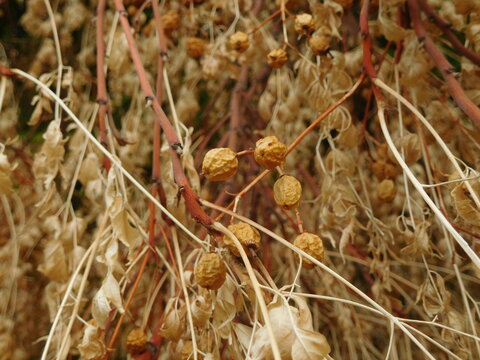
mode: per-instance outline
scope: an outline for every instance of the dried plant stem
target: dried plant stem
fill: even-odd
[[[309,260],[326,272],[338,280],[370,304],[384,316],[391,321],[403,331],[408,338],[410,338],[429,359],[436,360],[431,354],[415,337],[404,325],[398,318],[391,314],[380,305],[347,280],[324,264],[305,252],[296,247],[288,241],[282,238],[270,230],[247,218],[222,207],[215,205],[205,200],[201,200],[203,205],[225,213],[251,225],[293,251]]]
[[[54,14],[49,0],[44,0],[45,7],[46,7],[49,18],[51,25],[56,54],[57,60],[57,72],[56,91],[56,95],[60,96],[62,80],[63,64],[60,42]],[[60,109],[57,103],[55,105],[55,120],[59,121],[60,117]]]
[[[179,155],[182,151],[180,142],[168,119],[154,95],[153,91],[147,79],[146,72],[142,64],[138,50],[131,32],[126,10],[121,0],[115,0],[115,5],[120,17],[120,22],[126,38],[130,52],[140,83],[140,85],[144,93],[147,103],[150,103],[156,115],[156,121],[159,121],[170,146],[170,151],[175,181],[179,187],[179,192],[184,198],[187,209],[192,217],[208,229],[211,229],[213,221],[203,210],[200,205],[198,195],[193,191],[185,174],[180,160]]]
[[[480,65],[480,55],[471,50],[467,48],[460,42],[451,29],[451,25],[449,24],[439,16],[435,12],[428,4],[426,0],[418,0],[418,2],[423,11],[428,17],[431,20],[439,27],[450,42],[454,49],[461,55],[466,57],[479,67]]]
[[[280,352],[278,347],[277,340],[275,337],[265,301],[253,268],[243,247],[235,235],[219,222],[214,222],[213,227],[227,236],[232,240],[240,254],[245,266],[255,292],[259,307],[265,322],[271,344],[272,353],[275,360],[281,360]],[[214,205],[216,210],[222,211],[223,208]],[[202,203],[207,204],[207,202],[202,201]],[[208,203],[208,206],[213,204]]]
[[[109,152],[88,130],[85,126],[75,115],[63,101],[51,90],[44,84],[41,81],[19,69],[11,69],[12,73],[31,81],[41,88],[42,90],[56,101],[71,118],[81,130],[81,131],[85,133],[91,142],[105,155],[109,158],[113,165],[117,167],[124,176],[141,192],[150,200],[183,231],[198,243],[203,244],[203,242],[168,211],[156,198],[152,196],[144,186],[122,166],[120,161]]]
[[[480,110],[467,96],[454,74],[455,70],[435,44],[424,28],[419,9],[416,0],[408,0],[409,10],[412,23],[414,29],[420,42],[422,43],[441,73],[446,82],[449,93],[457,104],[477,126],[480,126]]]
[[[129,307],[137,289],[149,260],[152,254],[151,250],[145,254],[134,282],[124,306],[124,312],[120,316],[119,320],[118,320],[111,338],[108,344],[108,349],[114,349],[115,343],[117,339],[119,332],[127,313]],[[104,359],[108,359],[111,355],[107,352]]]
[[[471,186],[467,180],[469,178],[465,176],[457,161],[455,157],[441,137],[436,131],[433,127],[423,115],[406,99],[400,94],[386,84],[378,78],[371,79],[374,84],[386,91],[393,96],[398,100],[404,104],[422,123],[429,131],[438,143],[459,174],[463,181],[464,180],[467,187],[477,207],[480,208],[480,201],[476,193]]]
[[[480,269],[480,257],[470,248],[468,244],[458,232],[454,228],[424,190],[421,184],[409,168],[396,148],[391,137],[386,124],[384,113],[384,106],[383,102],[377,99],[377,103],[379,122],[383,133],[390,149],[401,167],[413,185],[420,194],[424,200],[435,214],[439,220],[446,228],[456,241],[462,248],[477,267]]]
[[[106,84],[105,65],[105,44],[103,36],[104,36],[104,28],[103,24],[106,5],[106,0],[99,0],[97,6],[96,33],[96,62],[97,84],[97,97],[96,101],[99,106],[98,117],[100,131],[101,141],[104,146],[108,148],[107,143],[107,132],[105,119],[108,107],[108,97]],[[107,157],[104,156],[103,164],[108,173],[111,165]]]
[[[100,239],[107,223],[108,218],[109,220],[108,214],[105,213],[97,231],[97,234],[92,244],[84,254],[71,277],[63,298],[58,309],[53,322],[42,353],[41,360],[45,360],[47,357],[49,348],[54,336],[56,328],[60,320],[61,315],[68,299],[70,298],[76,279],[80,272],[84,263],[87,262],[82,280],[88,278],[88,274],[99,244],[100,243]],[[80,303],[81,299],[80,288],[77,297],[76,304]],[[76,319],[72,310],[72,314],[71,318]],[[68,339],[68,333],[66,337]]]
[[[180,249],[178,239],[177,231],[175,227],[172,227],[172,235],[175,253],[176,258],[178,266],[179,275],[181,286],[185,300],[186,307],[188,320],[190,328],[190,332],[193,349],[193,354],[194,360],[198,360],[198,346],[196,340],[195,328],[193,322],[193,317],[187,287],[185,281],[185,276],[183,267],[183,263]]]

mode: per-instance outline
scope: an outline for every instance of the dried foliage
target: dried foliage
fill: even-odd
[[[0,13],[0,359],[138,359],[258,359],[480,359],[480,108],[480,5],[475,0],[172,0],[168,1],[120,0],[4,0]]]

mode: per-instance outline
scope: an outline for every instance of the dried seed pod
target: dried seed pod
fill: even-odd
[[[325,55],[328,51],[330,47],[330,40],[328,37],[324,36],[312,36],[309,40],[309,44],[313,54],[316,55]]]
[[[222,259],[218,254],[214,253],[205,253],[201,258],[196,265],[194,274],[196,282],[202,287],[208,289],[212,290],[216,290],[220,288],[225,281],[226,277],[226,267]]]
[[[205,50],[205,43],[203,39],[198,38],[194,37],[189,37],[191,38],[188,38],[186,43],[187,53],[188,56],[195,59],[200,57],[204,54]]]
[[[191,340],[187,340],[189,341],[185,341],[180,351],[180,359],[183,360],[192,360],[194,359],[193,350],[193,344]],[[197,353],[197,359],[202,360],[205,358],[199,353]]]
[[[287,148],[285,144],[281,143],[276,136],[268,136],[261,139],[256,142],[256,147],[254,153],[254,157],[257,163],[264,167],[268,169],[273,169],[283,163],[285,157],[287,152]]]
[[[302,194],[302,187],[300,182],[293,176],[286,175],[279,178],[275,183],[273,188],[274,192],[274,198],[276,203],[280,206],[286,209],[291,209],[297,206]]]
[[[377,185],[377,194],[379,199],[385,202],[389,202],[393,201],[396,195],[397,191],[395,184],[392,180],[388,179],[386,179],[382,181]]]
[[[135,328],[128,333],[126,342],[126,346],[127,352],[133,355],[139,354],[145,351],[147,343],[147,336],[142,328]]]
[[[175,11],[171,10],[162,16],[161,15],[161,20],[165,31],[168,32],[172,31],[176,29],[180,26],[180,17],[178,13]]]
[[[249,39],[247,34],[239,31],[230,36],[229,40],[229,44],[231,48],[238,52],[243,52],[247,50],[249,46]]]
[[[249,254],[248,249],[251,249],[255,251],[258,251],[261,245],[261,239],[260,234],[258,230],[248,224],[243,222],[238,223],[229,225],[228,228],[237,238],[242,245],[245,250],[247,254]],[[230,238],[226,236],[224,239],[225,244],[227,245],[230,250],[235,256],[240,257],[240,253],[238,249]]]
[[[296,237],[294,241],[294,245],[319,261],[323,261],[324,257],[324,248],[322,239],[318,236],[312,233],[304,232]],[[315,266],[310,260],[303,257],[302,260],[302,266],[307,269],[311,269]],[[298,261],[300,256],[296,256]]]
[[[312,15],[307,13],[303,13],[296,16],[295,19],[294,28],[297,33],[303,35],[307,35],[314,31],[315,27],[314,28],[314,23]]]
[[[381,161],[374,162],[372,165],[372,171],[376,178],[381,181],[381,180],[388,179],[394,179],[398,174],[397,168],[392,164],[388,162],[380,160]]]
[[[202,165],[202,171],[206,178],[211,181],[222,181],[226,180],[232,176],[237,172],[238,166],[238,160],[235,152],[228,148],[216,148],[208,151],[205,156]]]
[[[287,52],[283,49],[282,48],[278,48],[273,50],[267,55],[267,59],[268,65],[272,67],[273,68],[281,68],[288,60]]]

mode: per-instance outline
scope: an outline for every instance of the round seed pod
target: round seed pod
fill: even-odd
[[[162,16],[161,17],[162,23],[165,31],[168,31],[166,32],[172,31],[176,29],[180,26],[180,17],[177,11],[170,10]]]
[[[200,57],[204,54],[205,50],[205,44],[203,39],[198,38],[194,37],[191,37],[187,39],[186,45],[187,51],[187,55],[192,58],[196,59]]]
[[[324,36],[312,36],[309,40],[309,44],[312,51],[314,55],[325,55],[328,51],[330,47],[330,41],[328,37]]]
[[[242,245],[248,255],[249,253],[248,249],[252,249],[256,252],[258,251],[261,245],[261,238],[260,234],[257,229],[244,222],[240,222],[238,223],[229,225],[228,228],[237,238]],[[230,238],[226,236],[224,239],[225,244],[227,245],[229,249],[235,256],[240,257],[240,253],[238,249]]]
[[[146,350],[147,340],[147,336],[143,329],[139,328],[135,328],[128,333],[126,343],[126,348],[128,353],[132,355],[136,355],[141,353]]]
[[[208,180],[213,181],[222,181],[226,180],[232,176],[237,172],[238,166],[238,161],[237,156],[235,152],[228,148],[216,148],[208,151],[205,156],[202,165],[202,172]]]
[[[294,241],[294,245],[319,261],[323,261],[324,257],[324,248],[322,239],[318,236],[312,233],[304,232],[296,237]],[[307,269],[311,269],[315,266],[310,260],[303,257],[302,260],[302,266]],[[296,255],[297,261],[299,261],[299,257],[300,256]]]
[[[314,31],[315,27],[314,28],[314,23],[312,15],[307,13],[303,13],[296,16],[295,19],[294,28],[297,33],[301,35],[307,35]]]
[[[225,281],[226,277],[226,267],[223,261],[219,255],[215,253],[205,253],[198,262],[195,268],[194,274],[196,282],[202,287],[208,289],[212,290],[216,290],[220,288]]]
[[[377,161],[372,164],[372,171],[376,178],[381,181],[381,180],[388,179],[394,179],[398,174],[397,168],[392,164],[389,162],[384,161],[380,160],[381,161]]]
[[[385,179],[378,184],[376,189],[377,191],[378,198],[382,201],[387,202],[392,202],[395,198],[397,191],[395,184],[392,180],[388,179]]]
[[[287,152],[287,148],[285,144],[281,143],[276,136],[268,136],[261,139],[256,142],[256,147],[254,153],[254,157],[257,163],[266,168],[271,170],[283,163],[285,157]]]
[[[285,209],[291,209],[297,207],[297,206],[302,194],[302,188],[301,184],[294,176],[284,175],[278,179],[275,183],[273,188],[275,201],[277,204]]]
[[[241,53],[247,50],[249,46],[249,39],[247,34],[239,31],[230,36],[229,40],[229,44],[231,48],[240,53]]]
[[[267,55],[267,59],[268,65],[272,67],[273,68],[281,68],[288,60],[287,52],[283,49],[282,48],[278,48],[273,50]]]

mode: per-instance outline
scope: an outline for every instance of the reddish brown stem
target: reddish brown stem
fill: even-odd
[[[464,46],[458,39],[454,34],[451,29],[451,25],[438,16],[432,8],[428,4],[425,0],[419,0],[418,2],[423,12],[427,15],[430,20],[434,22],[437,27],[442,30],[443,33],[450,42],[454,49],[461,55],[466,57],[478,66],[480,66],[480,55],[469,49]]]
[[[194,219],[210,230],[213,221],[203,210],[200,205],[198,196],[192,189],[184,172],[179,156],[182,152],[181,145],[175,132],[166,115],[158,102],[148,81],[144,67],[141,61],[135,41],[131,32],[126,10],[121,0],[115,0],[115,6],[120,15],[119,19],[127,41],[132,59],[137,73],[142,90],[148,103],[150,103],[156,116],[156,118],[165,134],[167,140],[170,146],[172,163],[175,181],[179,188],[179,192],[184,198],[187,210]]]
[[[101,141],[104,146],[108,149],[107,140],[107,132],[105,118],[107,114],[108,106],[108,97],[106,85],[106,78],[104,69],[105,59],[105,53],[104,30],[103,26],[106,3],[106,0],[99,0],[97,7],[96,36],[96,45],[97,49],[96,54],[97,90],[97,96],[96,100],[99,105],[98,119],[100,131]],[[104,155],[103,160],[104,166],[108,173],[111,166],[110,160]]]
[[[447,85],[448,91],[456,103],[470,118],[478,126],[480,126],[480,110],[466,95],[462,87],[454,75],[455,70],[435,44],[426,31],[422,21],[417,1],[413,0],[408,0],[410,15],[413,27],[419,40],[424,46],[429,55],[440,71]]]

